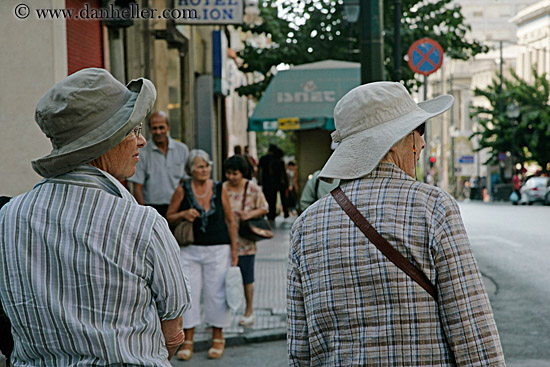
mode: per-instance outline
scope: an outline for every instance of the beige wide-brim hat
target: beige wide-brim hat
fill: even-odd
[[[377,166],[393,145],[427,120],[444,112],[450,108],[454,99],[451,95],[443,95],[417,104],[402,84],[394,82],[376,82],[363,85],[353,89],[341,98],[334,110],[335,125],[336,129],[332,134],[332,138],[338,145],[318,176],[331,183],[333,179],[354,179],[362,177],[368,174]]]
[[[35,119],[42,130],[52,142],[53,150],[46,156],[32,161],[32,168],[43,177],[51,177],[68,172],[82,164],[90,162],[107,152],[123,141],[146,117],[153,107],[156,96],[156,90],[152,82],[144,78],[132,80],[126,87],[104,69],[89,68],[78,71],[54,85],[39,101],[36,108]]]

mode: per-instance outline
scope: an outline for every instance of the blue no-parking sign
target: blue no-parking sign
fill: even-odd
[[[412,70],[415,72],[426,76],[438,70],[442,64],[444,52],[440,44],[435,40],[428,38],[423,38],[418,40],[412,44],[408,51],[408,63]]]

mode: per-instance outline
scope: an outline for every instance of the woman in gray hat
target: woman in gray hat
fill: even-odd
[[[164,219],[152,208],[139,205],[119,181],[133,175],[145,140],[141,134],[141,124],[153,106],[156,94],[153,84],[145,79],[134,80],[125,87],[103,69],[84,69],[66,78],[52,87],[37,104],[35,119],[54,147],[50,154],[32,162],[34,170],[45,178],[29,192],[12,199],[0,212],[0,297],[6,313],[11,321],[15,345],[11,358],[14,366],[132,365],[137,366],[170,366],[169,360],[183,341],[181,316],[190,304],[188,285],[178,258],[178,247]]]
[[[415,170],[419,155],[425,144],[422,134],[425,121],[449,109],[454,99],[447,95],[417,104],[400,83],[378,82],[357,87],[344,96],[336,105],[334,113],[336,131],[332,134],[333,140],[339,144],[321,172],[320,177],[328,180],[341,179],[340,187],[311,205],[293,225],[289,257],[287,295],[289,366],[505,366],[500,340],[482,278],[471,250],[457,203],[447,192],[415,180]],[[398,266],[377,248],[383,240],[373,235],[373,227],[405,261]],[[368,239],[347,214],[354,206],[358,212],[354,219],[365,218],[371,223]],[[415,267],[418,283],[401,269]]]

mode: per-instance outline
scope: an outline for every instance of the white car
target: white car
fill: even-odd
[[[539,201],[545,204],[550,205],[550,177],[530,177],[524,184],[520,189],[521,197],[519,203],[531,205],[535,202]]]

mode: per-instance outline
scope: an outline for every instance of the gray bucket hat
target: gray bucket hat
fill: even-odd
[[[126,87],[104,69],[89,68],[78,71],[54,85],[39,101],[36,108],[35,119],[41,129],[51,141],[54,150],[48,155],[32,161],[32,168],[43,177],[51,177],[68,172],[80,165],[94,160],[121,143],[130,132],[144,120],[152,108],[156,97],[156,90],[151,81],[141,78],[131,81]]]
[[[356,87],[341,98],[334,110],[335,125],[336,129],[331,135],[334,142],[339,144],[320,173],[319,177],[331,183],[334,178],[343,179],[354,179],[362,177],[368,174],[377,166],[393,145],[427,120],[444,112],[451,107],[454,99],[451,95],[443,95],[417,104],[402,84],[394,82],[375,82]]]

